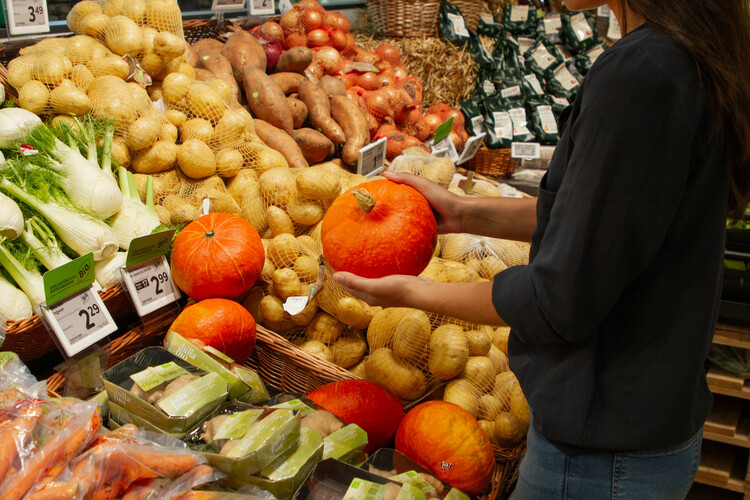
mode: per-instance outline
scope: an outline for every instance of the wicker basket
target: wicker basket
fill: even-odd
[[[490,13],[489,6],[485,0],[453,0],[452,3],[460,9],[468,27],[472,30],[476,32],[480,18],[480,16],[483,12]]]
[[[367,7],[371,17],[376,26],[377,34],[384,37],[417,37],[426,36],[431,37],[436,35],[438,24],[438,14],[440,6],[439,0],[366,0]]]
[[[515,170],[521,163],[521,159],[511,158],[511,148],[494,149],[483,146],[477,152],[476,156],[465,165],[467,169],[486,176],[494,178],[510,178]]]
[[[8,322],[5,341],[2,345],[2,350],[16,352],[22,360],[26,362],[39,358],[58,349],[38,315],[23,320]],[[135,313],[135,309],[127,295],[119,285],[115,285],[104,291],[100,291],[100,295],[115,322]]]

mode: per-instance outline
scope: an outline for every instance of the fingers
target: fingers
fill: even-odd
[[[371,305],[374,305],[375,300],[369,293],[365,292],[363,288],[366,288],[368,280],[360,277],[348,272],[337,272],[333,274],[332,278],[354,296],[366,302]]]
[[[416,189],[424,194],[424,190],[431,188],[435,183],[423,177],[404,172],[393,172],[386,170],[383,175],[388,179],[394,182],[408,185]]]

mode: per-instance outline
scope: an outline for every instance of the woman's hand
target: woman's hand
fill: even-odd
[[[383,175],[391,181],[408,185],[420,192],[428,201],[436,217],[438,228],[438,232],[442,234],[449,233],[458,233],[463,232],[463,223],[461,215],[461,210],[463,199],[447,190],[438,184],[425,178],[404,172],[396,173],[386,170]]]
[[[370,279],[358,276],[348,272],[337,272],[333,274],[333,279],[355,296],[374,306],[389,307],[402,307],[409,303],[416,287],[434,284],[431,280],[409,275],[393,275],[375,279]]]

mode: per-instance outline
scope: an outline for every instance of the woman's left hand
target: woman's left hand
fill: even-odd
[[[431,284],[432,280],[408,275],[393,275],[375,279],[370,279],[358,276],[348,272],[337,272],[333,274],[333,279],[340,284],[356,297],[361,299],[373,306],[390,307],[408,307],[411,302],[412,296],[418,287]]]

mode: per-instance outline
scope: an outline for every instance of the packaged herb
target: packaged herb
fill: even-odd
[[[439,22],[441,35],[447,40],[458,45],[463,45],[472,37],[467,27],[466,20],[458,7],[446,0],[441,0],[441,4],[439,12]]]
[[[595,21],[590,21],[584,13],[580,12],[569,15],[562,16],[562,39],[564,43],[577,53],[592,47],[599,42]]]
[[[566,64],[562,63],[554,69],[552,77],[547,82],[546,89],[547,93],[553,96],[563,98],[570,100],[577,92],[580,86],[580,79],[575,77],[569,70]]]
[[[523,6],[519,5],[507,5],[504,7],[503,24],[504,28],[509,32],[518,35],[523,34],[531,36],[535,33],[538,22],[537,14],[537,10],[527,5]]]
[[[578,53],[575,58],[575,66],[580,73],[584,75],[589,71],[591,67],[598,58],[609,47],[604,43],[599,43],[590,49]]]
[[[475,96],[468,99],[461,101],[459,105],[462,112],[465,118],[465,130],[471,135],[478,135],[486,132],[484,123],[485,119],[484,118],[482,108],[483,107],[482,98]]]
[[[482,72],[487,72],[492,71],[495,66],[494,60],[491,54],[487,50],[478,35],[469,30],[468,30],[471,36],[468,42],[469,51],[473,57],[479,71]]]
[[[484,109],[484,123],[487,134],[485,140],[485,144],[490,148],[505,148],[509,147],[513,141],[513,123],[508,111],[509,107],[503,103],[496,97],[489,97],[482,101]]]
[[[504,34],[504,27],[489,13],[481,13],[477,29],[478,34],[497,39],[501,38]]]
[[[570,106],[570,102],[565,98],[557,97],[550,95],[544,95],[547,102],[551,107],[554,114],[559,124],[559,118],[561,113],[569,106]]]
[[[541,81],[535,73],[528,73],[523,75],[521,83],[524,94],[528,97],[541,97],[545,95],[543,86],[546,82],[542,79]]]
[[[498,68],[516,68],[520,69],[524,67],[524,62],[520,50],[520,46],[517,39],[507,32],[503,42],[500,46],[500,50],[502,50],[503,58],[503,63],[495,65]],[[497,57],[498,47],[493,52],[493,58],[497,61]]]
[[[543,37],[548,42],[552,44],[560,44],[562,40],[561,34],[562,28],[562,18],[560,13],[554,12],[546,14],[539,22],[537,28],[537,37]]]
[[[527,115],[533,131],[536,137],[541,143],[548,144],[555,144],[559,142],[559,133],[557,119],[553,112],[552,107],[546,99],[530,99],[526,101]]]
[[[550,77],[553,69],[563,61],[556,53],[551,45],[542,38],[538,38],[524,54],[526,69],[546,79]]]
[[[477,78],[477,82],[475,90],[475,95],[483,98],[491,96],[496,93],[496,88],[494,84],[493,77],[492,75],[480,71]]]
[[[575,58],[568,48],[563,45],[559,44],[552,47],[552,48],[556,56],[557,56],[566,62]]]
[[[530,129],[525,107],[521,106],[515,106],[509,108],[508,113],[511,119],[513,130],[513,142],[533,142],[535,139],[535,135]]]
[[[494,81],[497,94],[500,100],[505,103],[522,103],[524,96],[522,89],[522,83],[523,79],[520,72],[515,69],[507,69],[496,71],[494,77]]]

